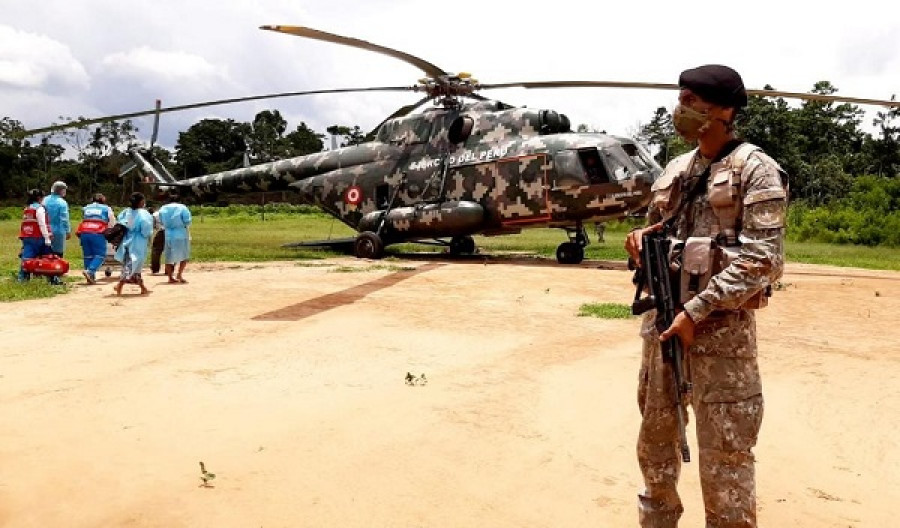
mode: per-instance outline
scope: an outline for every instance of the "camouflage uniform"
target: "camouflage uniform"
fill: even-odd
[[[787,199],[780,166],[758,149],[742,159],[742,169],[732,171],[740,177],[738,233],[741,244],[738,258],[711,278],[706,288],[684,306],[696,325],[695,342],[685,354],[685,373],[694,388],[686,401],[693,407],[699,448],[699,464],[707,527],[756,527],[754,459],[751,449],[756,443],[764,409],[757,359],[754,310],[746,308],[746,301],[779,278],[783,268],[783,231]],[[652,310],[642,323],[643,355],[639,378],[638,401],[642,419],[637,448],[639,463],[646,487],[639,497],[640,526],[658,528],[675,527],[683,510],[676,488],[681,466],[671,367],[663,362]],[[709,163],[695,151],[673,160],[654,187],[654,199],[647,217],[651,224],[677,213],[675,238],[683,240],[690,236],[715,236],[720,226],[706,192],[701,192],[679,210],[678,203],[691,195],[690,190]],[[716,163],[709,179],[710,189],[723,179],[715,177],[722,165]],[[735,165],[728,156],[722,163]]]

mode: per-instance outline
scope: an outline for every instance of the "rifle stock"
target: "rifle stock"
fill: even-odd
[[[674,320],[679,302],[676,294],[681,290],[676,283],[674,288],[669,262],[669,257],[672,243],[663,230],[644,234],[642,238],[641,267],[635,266],[634,281],[637,288],[632,306],[632,314],[639,315],[651,309],[656,308],[655,326],[660,334],[669,328]],[[684,379],[684,355],[683,344],[678,336],[674,336],[661,343],[661,348],[664,362],[670,365],[673,373],[674,397],[678,419],[681,457],[684,462],[690,462],[690,453],[686,436],[686,409],[683,401],[691,390],[691,384]],[[647,296],[642,298],[641,294],[646,288]]]

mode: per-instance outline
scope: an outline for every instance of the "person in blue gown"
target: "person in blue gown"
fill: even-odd
[[[120,278],[114,288],[117,295],[121,295],[122,288],[127,283],[140,285],[142,296],[151,292],[145,287],[141,274],[147,256],[148,244],[153,228],[153,218],[145,208],[145,196],[137,191],[130,196],[130,207],[122,211],[118,217],[118,221],[127,227],[127,232],[115,255],[116,260],[122,263],[122,270]]]
[[[165,253],[165,269],[169,283],[187,283],[183,276],[184,270],[190,258],[190,237],[188,229],[192,221],[192,216],[188,208],[183,204],[178,202],[178,194],[171,193],[166,204],[159,209],[159,218],[165,233],[164,249]]]

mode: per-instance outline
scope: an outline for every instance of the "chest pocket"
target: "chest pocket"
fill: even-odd
[[[667,173],[660,177],[654,184],[652,188],[653,193],[652,202],[652,206],[659,210],[664,219],[668,219],[674,212],[676,207],[680,200],[681,189],[679,173]]]
[[[736,167],[732,167],[730,163],[723,163],[714,166],[710,176],[707,198],[709,204],[717,221],[717,225],[711,234],[715,237],[724,238],[723,245],[737,245],[738,222],[741,214],[741,170]]]

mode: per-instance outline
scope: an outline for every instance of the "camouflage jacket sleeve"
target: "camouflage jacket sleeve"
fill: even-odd
[[[716,309],[735,310],[757,293],[781,277],[784,263],[784,232],[787,204],[786,192],[782,184],[780,168],[765,154],[755,154],[750,157],[741,177],[746,182],[743,194],[742,226],[739,237],[741,243],[737,257],[723,270],[712,277],[706,289],[684,305],[685,309],[696,323],[702,320]]]
[[[655,224],[661,222],[663,218],[661,212],[658,207],[657,207],[651,203],[647,210],[646,217],[646,226],[654,225]]]

